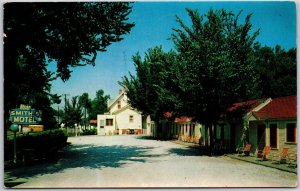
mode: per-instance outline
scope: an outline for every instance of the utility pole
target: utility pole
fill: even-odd
[[[64,108],[66,108],[66,106],[67,98],[66,97],[71,94],[62,94],[63,97],[64,95],[64,99],[65,105],[64,103]],[[68,137],[68,127],[66,125],[67,135]]]
[[[65,104],[64,107],[66,107],[66,101],[68,100],[65,98],[71,94],[62,94],[63,97],[64,95],[64,100]]]

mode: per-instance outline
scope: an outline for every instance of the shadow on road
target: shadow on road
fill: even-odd
[[[171,154],[175,154],[181,156],[200,156],[204,155],[203,151],[199,150],[200,149],[186,148],[172,148],[167,151]]]
[[[106,167],[119,168],[124,164],[129,161],[140,162],[146,162],[150,158],[155,157],[159,157],[160,155],[147,154],[147,150],[148,151],[154,148],[150,147],[146,147],[124,146],[117,145],[109,146],[98,146],[86,144],[87,145],[76,145],[65,148],[62,154],[61,159],[56,162],[51,162],[29,166],[22,167],[17,169],[9,170],[6,173],[10,180],[20,178],[28,178],[45,174],[51,174],[60,172],[70,168],[79,168],[100,169]]]

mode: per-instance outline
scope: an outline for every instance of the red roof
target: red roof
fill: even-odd
[[[289,96],[276,98],[272,99],[272,101],[264,107],[255,113],[256,116],[261,119],[273,119],[292,118],[296,118],[297,116],[297,96],[295,95],[291,96]]]
[[[186,116],[182,116],[184,117],[176,118],[175,117],[175,122],[180,123],[185,123],[189,121],[193,121],[191,120],[193,119]]]
[[[90,124],[97,124],[97,120],[90,120]]]
[[[170,112],[165,112],[164,115],[165,118],[167,119],[171,117],[172,117],[172,113]]]
[[[262,103],[269,98],[263,98],[261,99],[255,100],[251,100],[243,102],[235,103],[227,110],[232,111],[233,111],[241,107],[245,107],[249,106],[248,107],[245,111],[245,113],[247,113],[251,111]]]

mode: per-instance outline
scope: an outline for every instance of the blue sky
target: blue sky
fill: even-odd
[[[244,10],[239,20],[242,22],[247,14],[252,13],[251,23],[253,24],[253,31],[260,29],[260,35],[255,39],[263,45],[274,47],[278,44],[283,48],[287,49],[296,47],[296,5],[292,2],[137,2],[133,4],[133,10],[129,17],[131,22],[135,22],[135,26],[128,35],[125,35],[123,41],[115,43],[108,47],[107,52],[98,53],[95,67],[89,65],[82,67],[78,67],[74,68],[70,78],[67,82],[63,82],[59,79],[52,82],[52,93],[63,94],[70,94],[68,98],[87,92],[91,98],[94,98],[96,91],[101,89],[112,98],[116,97],[120,88],[118,84],[122,76],[127,75],[129,71],[133,74],[135,70],[131,58],[137,51],[143,56],[148,49],[161,44],[165,52],[173,48],[173,42],[167,39],[172,35],[172,28],[179,28],[174,15],[178,15],[183,21],[189,23],[189,18],[184,8],[198,9],[199,13],[203,14],[207,13],[210,8],[215,9],[224,9],[237,13],[241,10]],[[53,66],[48,67],[53,69]]]

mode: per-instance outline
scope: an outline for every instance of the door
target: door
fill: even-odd
[[[236,125],[232,123],[231,125],[230,123],[230,149],[234,151],[235,150],[237,145],[235,143],[236,136],[235,138],[236,132],[235,134],[236,130]]]
[[[257,125],[257,144],[260,149],[264,149],[263,148],[265,145],[265,133],[266,125],[264,124],[261,124]]]
[[[105,124],[105,120],[104,119],[102,120],[101,118],[100,123],[99,135],[105,135],[105,130],[104,126]]]

